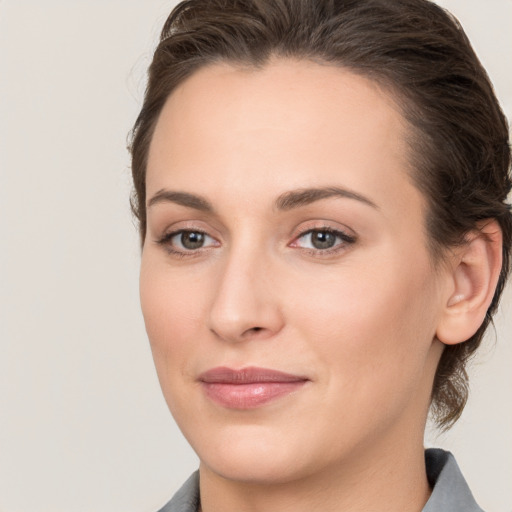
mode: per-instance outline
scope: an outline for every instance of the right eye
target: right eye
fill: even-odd
[[[218,242],[210,236],[204,232],[196,230],[180,230],[166,234],[158,243],[167,247],[170,252],[183,254],[190,253],[209,247],[214,247],[218,246]]]

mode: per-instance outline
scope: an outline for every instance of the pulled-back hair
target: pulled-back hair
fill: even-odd
[[[441,261],[446,249],[464,243],[465,236],[484,219],[496,219],[503,233],[503,264],[496,291],[483,323],[476,333],[466,342],[445,347],[434,380],[431,409],[439,425],[446,429],[458,419],[467,400],[468,386],[466,363],[478,347],[496,309],[509,272],[512,232],[512,216],[506,200],[511,187],[508,127],[488,77],[457,20],[442,8],[427,0],[186,0],[176,7],[166,21],[150,67],[144,102],[133,129],[131,146],[134,187],[131,206],[138,220],[142,243],[146,233],[145,178],[149,147],[157,120],[166,100],[176,87],[200,68],[218,62],[226,62],[236,65],[262,67],[273,57],[303,59],[344,68],[373,80],[391,93],[411,127],[409,139],[412,179],[427,201],[426,229],[433,261]]]

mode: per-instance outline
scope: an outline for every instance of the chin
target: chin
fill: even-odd
[[[210,457],[201,461],[201,468],[205,466],[211,471],[225,479],[249,484],[264,485],[289,482],[303,477],[303,472],[299,471],[296,465],[296,460],[293,456],[287,457],[263,456],[255,450],[243,454],[239,453],[218,453],[210,459],[213,463],[209,464]]]
[[[252,425],[243,427],[227,427],[221,436],[214,436],[196,443],[194,447],[201,461],[201,466],[228,480],[260,485],[282,483],[299,480],[319,470],[327,461],[329,454],[325,453],[320,457],[318,451],[311,453],[311,440],[294,436],[294,432],[288,432],[284,435],[269,428],[264,428]]]
[[[202,466],[226,479],[250,483],[260,484],[291,480],[295,477],[292,473],[297,461],[297,454],[290,442],[286,442],[274,432],[255,426],[226,427],[219,435],[200,439],[195,443],[193,438],[189,440],[199,457]]]

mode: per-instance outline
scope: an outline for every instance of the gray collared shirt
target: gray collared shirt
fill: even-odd
[[[427,476],[430,484],[433,489],[432,493],[422,512],[483,512],[481,508],[477,505],[467,484],[452,454],[440,449],[428,449],[425,453]],[[199,505],[199,474],[196,470],[173,497],[159,512],[197,512]]]

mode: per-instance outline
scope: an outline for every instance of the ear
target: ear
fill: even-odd
[[[483,322],[487,311],[493,298],[501,270],[502,264],[502,234],[500,226],[495,220],[491,219],[480,222],[475,230],[468,234],[466,244],[455,251],[453,263],[448,277],[450,281],[445,305],[436,331],[437,339],[448,345],[464,342],[473,336]]]

